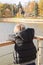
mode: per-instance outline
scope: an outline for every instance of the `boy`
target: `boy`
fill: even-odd
[[[15,26],[14,31],[15,34],[11,37],[15,38],[12,40],[15,41],[14,50],[14,55],[13,53],[14,59],[14,64],[27,65],[35,65],[36,53],[36,48],[33,43],[34,33],[34,29],[30,28],[27,28],[27,30],[23,24],[19,24]]]

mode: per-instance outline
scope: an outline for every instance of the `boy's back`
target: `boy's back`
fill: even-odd
[[[17,33],[12,36],[12,41],[15,41],[14,50],[14,55],[13,53],[14,57],[14,63],[18,64],[27,63],[32,61],[32,63],[34,59],[35,61],[36,57],[36,47],[35,47],[33,42],[34,34],[34,29],[30,28],[25,29],[25,26],[21,24],[19,25],[17,25],[14,29],[14,33]],[[35,65],[35,63],[33,64]]]
[[[33,43],[34,33],[34,29],[31,29],[29,28],[17,34],[17,36],[15,38],[15,43],[16,41],[15,48],[16,54],[18,54],[18,58],[16,55],[16,59],[20,59],[16,61],[18,62],[16,63],[23,63],[31,61],[35,59],[36,57],[36,49]]]

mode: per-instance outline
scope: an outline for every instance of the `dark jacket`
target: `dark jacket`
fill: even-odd
[[[25,30],[16,34],[14,37],[15,43],[16,43],[14,47],[14,48],[16,55],[14,55],[14,59],[17,59],[15,60],[16,62],[17,63],[23,63],[31,61],[35,59],[36,57],[36,48],[33,42],[34,34],[34,29],[30,28],[29,28]]]

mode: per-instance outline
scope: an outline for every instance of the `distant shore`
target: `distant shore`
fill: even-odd
[[[43,19],[34,19],[22,18],[0,18],[0,22],[10,22],[14,23],[12,22],[17,23],[21,23],[19,22],[26,23],[43,23]]]

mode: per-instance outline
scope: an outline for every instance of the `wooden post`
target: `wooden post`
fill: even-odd
[[[40,65],[40,60],[41,48],[40,49],[41,44],[40,41],[42,40],[38,39],[37,38],[38,49],[39,49],[37,54],[37,58],[38,62],[37,65]]]

